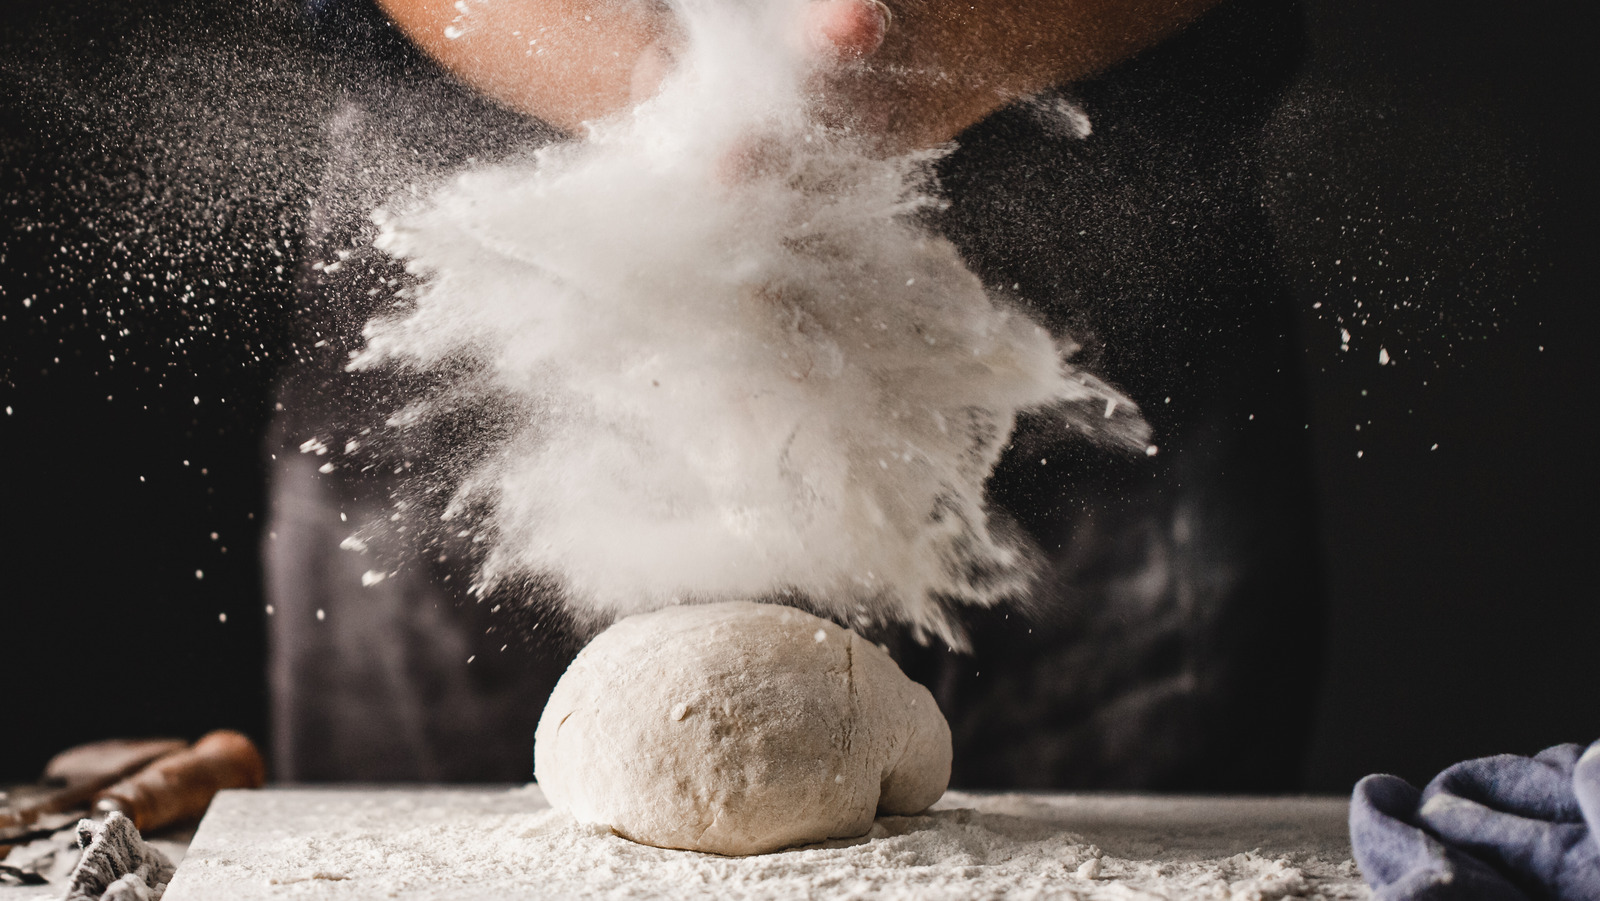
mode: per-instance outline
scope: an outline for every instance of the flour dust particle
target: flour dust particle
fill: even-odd
[[[443,388],[389,420],[401,432],[440,415],[459,396],[509,397],[504,420],[460,480],[446,517],[470,518],[486,549],[479,590],[531,578],[555,578],[575,618],[596,623],[674,603],[777,596],[851,623],[895,621],[956,646],[964,643],[952,609],[1024,597],[1033,575],[1030,545],[990,520],[983,489],[1021,411],[1054,411],[1062,424],[1143,450],[1147,432],[1131,401],[1066,362],[1072,347],[984,288],[950,243],[919,224],[917,215],[937,205],[927,172],[937,153],[879,158],[846,129],[822,125],[807,112],[807,62],[789,37],[799,3],[686,2],[676,7],[688,46],[658,96],[626,114],[591,124],[586,140],[539,149],[511,162],[471,168],[421,202],[397,202],[377,213],[378,245],[418,277],[391,313],[370,321],[352,367],[442,378]]]

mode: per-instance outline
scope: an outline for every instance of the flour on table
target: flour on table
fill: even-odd
[[[985,796],[951,792],[925,816],[879,818],[867,836],[750,857],[730,858],[638,845],[547,808],[536,786],[511,791],[290,790],[227,793],[212,807],[166,900],[304,898],[480,899],[484,898],[775,899],[836,898],[921,899],[1026,898],[1096,899],[1368,899],[1341,835],[1343,802],[1337,799],[1224,800],[1098,797]]]

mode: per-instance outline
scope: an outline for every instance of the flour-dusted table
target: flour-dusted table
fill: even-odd
[[[550,810],[536,787],[428,788],[349,787],[230,791],[219,796],[198,830],[165,901],[316,899],[685,898],[902,898],[1245,899],[1370,897],[1350,859],[1344,798],[1314,797],[1271,798],[950,793],[926,816],[880,819],[870,836],[747,858],[730,858],[650,848],[580,825]]]

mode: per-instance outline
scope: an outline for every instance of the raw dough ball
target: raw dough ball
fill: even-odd
[[[905,676],[886,652],[850,631],[791,607],[743,602],[673,607],[624,619],[605,631],[580,653],[559,681],[536,729],[536,778],[550,804],[642,844],[741,856],[867,832],[876,814],[909,815],[923,811],[944,793],[952,763],[950,729],[928,691]]]

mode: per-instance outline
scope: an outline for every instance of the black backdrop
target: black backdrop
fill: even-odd
[[[1597,435],[1588,342],[1596,324],[1589,263],[1600,240],[1596,173],[1585,131],[1596,115],[1590,33],[1576,4],[1539,0],[1515,8],[1480,0],[1313,0],[1307,5],[1310,58],[1270,132],[1267,194],[1283,264],[1299,290],[1331,614],[1325,641],[1328,666],[1306,788],[1342,792],[1361,774],[1384,769],[1419,781],[1457,758],[1600,738],[1599,609],[1592,588],[1600,483],[1588,464]],[[26,3],[0,31],[0,641],[0,782],[31,778],[54,749],[104,735],[193,734],[225,725],[262,735],[266,727],[260,563],[262,504],[260,449],[274,371],[286,354],[288,278],[315,168],[314,134],[328,100],[290,9],[150,0],[137,3]]]

